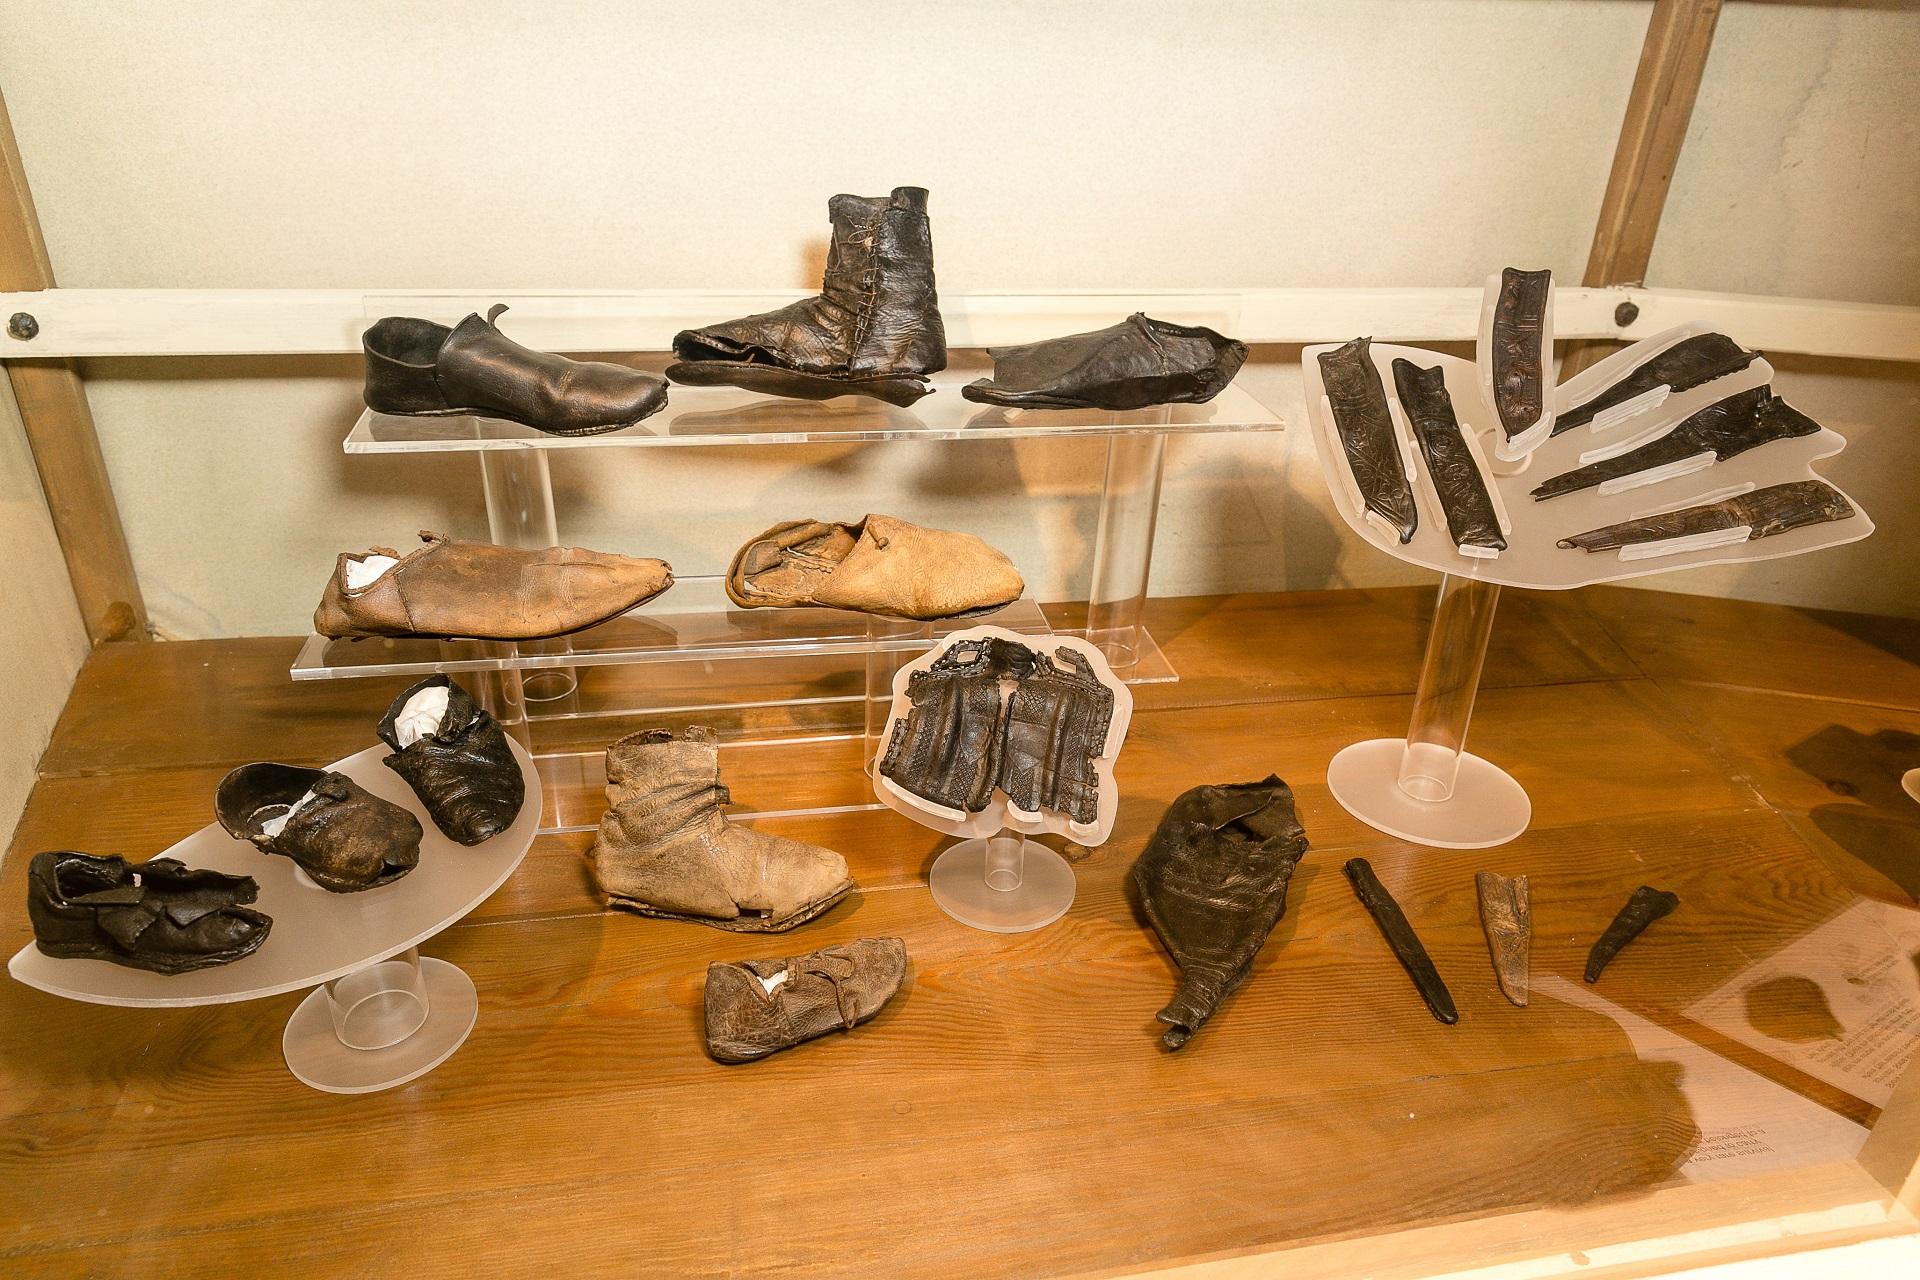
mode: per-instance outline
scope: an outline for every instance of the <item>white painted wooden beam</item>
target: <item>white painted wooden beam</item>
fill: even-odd
[[[499,301],[510,305],[506,331],[529,346],[554,351],[665,351],[675,331],[782,305],[806,291],[727,293],[685,291],[575,292],[297,290],[141,290],[58,289],[0,294],[0,318],[27,313],[38,330],[30,340],[0,332],[0,358],[348,353],[358,351],[360,331],[382,315],[415,315],[449,322]],[[1338,340],[1362,334],[1390,341],[1473,342],[1478,329],[1481,291],[1475,288],[1183,290],[944,294],[942,301],[951,346],[974,347],[1024,342],[1101,327],[1139,309],[1169,321],[1209,325],[1250,343],[1293,344]],[[1637,339],[1684,322],[1702,321],[1762,350],[1893,361],[1920,361],[1920,308],[1632,287],[1568,288],[1556,292],[1557,337]],[[1616,307],[1631,301],[1639,314],[1625,326],[1616,323]]]

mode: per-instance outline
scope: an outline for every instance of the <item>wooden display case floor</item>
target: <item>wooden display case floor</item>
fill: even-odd
[[[1887,800],[1881,773],[1920,736],[1920,625],[1617,588],[1509,596],[1497,622],[1470,746],[1512,771],[1535,800],[1534,826],[1513,845],[1467,853],[1416,848],[1349,818],[1326,792],[1325,763],[1346,743],[1404,730],[1434,593],[1417,589],[1155,600],[1147,618],[1182,680],[1142,688],[1118,775],[1125,800],[1111,841],[1077,857],[1078,898],[1059,924],[1024,936],[980,934],[947,919],[929,899],[924,873],[945,840],[885,810],[766,819],[770,828],[844,850],[861,887],[851,901],[791,935],[759,938],[610,913],[594,898],[582,859],[589,832],[543,836],[512,881],[428,948],[477,982],[481,1019],[466,1047],[431,1074],[395,1092],[348,1098],[310,1092],[286,1074],[277,1045],[297,994],[246,1005],[172,1011],[95,1008],[0,982],[0,1270],[8,1275],[292,1273],[457,1276],[506,1272],[996,1274],[1118,1270],[1639,1195],[1680,1178],[1708,1116],[1772,1102],[1841,1127],[1875,1121],[1873,1105],[1689,1019],[1686,1009],[1864,897],[1913,906],[1920,807]],[[0,946],[24,943],[24,865],[44,847],[148,857],[208,820],[213,785],[231,765],[258,758],[321,763],[373,742],[372,725],[405,679],[290,684],[291,638],[102,647],[81,674],[0,877]],[[1173,993],[1173,968],[1129,900],[1125,873],[1170,799],[1197,782],[1255,779],[1271,770],[1293,783],[1312,846],[1254,975],[1183,1052],[1161,1050],[1152,1016]],[[699,992],[706,965],[891,932],[908,940],[909,986],[869,1025],[745,1067],[719,1067],[702,1053]],[[1474,909],[1473,872],[1485,868],[1532,877],[1536,995],[1523,1011],[1498,996]],[[1368,856],[1421,933],[1462,1010],[1457,1028],[1432,1021],[1338,872],[1351,855]],[[840,763],[742,746],[722,757],[733,794],[759,810],[841,804],[859,756],[851,740]],[[1595,988],[1578,982],[1588,944],[1638,883],[1676,890],[1683,907],[1622,954]],[[1692,1066],[1646,1051],[1645,1027],[1679,1037]],[[1817,1034],[1818,1010],[1785,1010],[1774,1028]],[[1854,1189],[1804,1178],[1810,1208]]]

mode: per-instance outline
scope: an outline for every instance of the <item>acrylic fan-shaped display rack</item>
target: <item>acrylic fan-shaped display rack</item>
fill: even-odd
[[[1439,847],[1482,847],[1509,841],[1528,826],[1531,802],[1511,775],[1463,749],[1499,588],[1563,589],[1705,565],[1798,555],[1862,539],[1874,529],[1864,510],[1814,472],[1812,463],[1841,451],[1845,440],[1773,393],[1766,359],[1700,326],[1679,327],[1616,352],[1557,388],[1551,387],[1552,306],[1544,274],[1511,272],[1489,279],[1476,362],[1367,340],[1308,347],[1302,358],[1310,430],[1335,509],[1356,534],[1386,553],[1444,574],[1408,737],[1354,743],[1336,756],[1327,775],[1333,794],[1354,816],[1392,835]],[[1493,392],[1496,375],[1507,381],[1506,424]]]

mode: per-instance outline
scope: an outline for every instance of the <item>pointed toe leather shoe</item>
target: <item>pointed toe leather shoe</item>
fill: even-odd
[[[865,938],[791,958],[710,964],[704,994],[706,1036],[710,1054],[721,1063],[749,1062],[834,1031],[849,1031],[872,1018],[898,990],[904,977],[907,957],[902,938]]]
[[[524,776],[499,723],[462,687],[442,674],[420,681],[396,697],[378,726],[378,736],[394,751],[382,762],[406,781],[440,831],[461,845],[474,846],[509,828],[521,810],[526,794]]]
[[[422,531],[423,546],[403,557],[388,547],[339,555],[314,617],[315,632],[328,638],[411,637],[511,640],[543,639],[569,634],[612,619],[652,599],[673,584],[672,567],[659,560],[559,547],[532,551],[454,539]]]
[[[725,580],[729,599],[742,607],[827,607],[922,621],[971,617],[995,612],[1016,600],[1025,588],[1021,575],[1006,556],[971,534],[922,528],[890,516],[873,514],[851,524],[803,520],[780,523],[747,543],[736,553]]]
[[[364,403],[376,412],[404,416],[474,415],[507,419],[555,436],[595,435],[631,426],[663,408],[667,399],[666,383],[653,375],[610,363],[577,361],[529,349],[509,339],[494,325],[505,304],[493,306],[484,319],[475,312],[452,328],[419,318],[390,317],[379,320],[362,335],[365,364]]]
[[[424,829],[409,811],[371,794],[343,774],[276,763],[254,763],[237,768],[224,777],[216,791],[215,810],[222,827],[233,837],[250,842],[265,853],[289,857],[315,882],[332,893],[356,892],[388,884],[409,873],[417,863]]]
[[[188,868],[171,858],[158,858],[134,867],[118,856],[99,857],[69,850],[38,853],[28,866],[28,912],[39,951],[57,958],[91,958],[161,974],[176,974],[230,963],[258,949],[270,933],[271,918],[246,906],[257,897],[257,883],[250,878]]]

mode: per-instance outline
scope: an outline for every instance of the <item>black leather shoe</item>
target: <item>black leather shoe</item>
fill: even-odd
[[[962,388],[962,396],[972,401],[1013,407],[1135,409],[1159,404],[1209,401],[1229,384],[1248,356],[1247,346],[1207,328],[1179,326],[1136,313],[1123,322],[1100,330],[1025,345],[988,349],[994,363],[994,378],[975,381]]]
[[[475,846],[511,826],[525,801],[525,780],[501,727],[492,715],[477,705],[467,691],[444,675],[434,675],[417,683],[396,697],[378,727],[378,735],[394,752],[383,761],[409,784],[438,828],[461,845]]]
[[[347,893],[379,887],[403,877],[417,865],[423,831],[412,812],[370,793],[342,773],[264,762],[239,766],[223,778],[215,793],[216,816],[224,829],[235,838],[249,841],[265,853],[289,857],[316,883],[330,892]]]
[[[583,362],[531,350],[505,337],[493,323],[506,305],[492,307],[484,320],[475,312],[452,328],[422,319],[403,317],[382,318],[362,334],[365,363],[364,403],[377,412],[405,416],[475,415],[507,419],[555,436],[597,435],[632,425],[660,410],[667,402],[666,382],[645,372],[605,362]]]
[[[255,951],[267,938],[272,923],[267,915],[247,907],[258,895],[254,879],[188,868],[173,858],[157,858],[136,867],[117,856],[99,857],[69,850],[36,854],[29,867],[28,912],[39,951],[57,958],[91,958],[166,975],[226,964]]]

